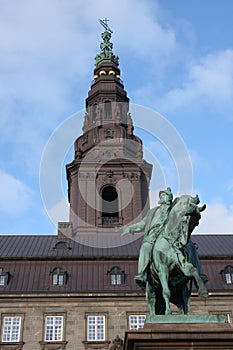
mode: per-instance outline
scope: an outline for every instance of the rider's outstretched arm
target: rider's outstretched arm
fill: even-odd
[[[123,231],[122,236],[123,236],[129,233],[140,232],[145,228],[146,222],[146,216],[144,219],[137,223],[133,224],[129,226],[125,226],[123,227]]]

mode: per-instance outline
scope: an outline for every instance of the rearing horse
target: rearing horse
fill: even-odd
[[[147,300],[150,316],[157,314],[171,314],[170,301],[178,306],[181,313],[187,313],[188,290],[187,285],[188,280],[192,278],[194,279],[198,288],[198,293],[200,297],[207,297],[208,293],[205,285],[199,274],[197,269],[193,264],[189,262],[187,257],[184,251],[189,241],[190,236],[195,226],[197,226],[201,217],[200,212],[204,210],[207,206],[198,207],[199,201],[198,196],[194,197],[187,195],[183,195],[175,199],[166,224],[163,231],[156,240],[152,252],[152,261],[148,273],[148,278],[146,290]]]

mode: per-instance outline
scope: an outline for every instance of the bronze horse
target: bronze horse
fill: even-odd
[[[199,201],[198,196],[194,197],[187,195],[183,195],[175,199],[166,224],[163,231],[156,240],[152,252],[152,260],[148,272],[148,276],[146,290],[146,294],[150,317],[156,314],[171,314],[170,301],[179,308],[179,312],[186,314],[188,311],[188,306],[189,292],[187,284],[190,279],[193,279],[198,289],[198,293],[200,297],[207,297],[208,293],[205,285],[195,265],[195,260],[199,260],[195,247],[192,250],[196,256],[191,256],[186,252],[190,251],[190,247],[193,248],[190,236],[195,226],[197,226],[201,217],[200,212],[204,210],[207,206],[198,207]]]

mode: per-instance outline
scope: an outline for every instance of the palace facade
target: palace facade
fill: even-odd
[[[115,349],[122,349],[124,334],[127,329],[139,329],[143,326],[147,312],[145,292],[139,289],[134,280],[137,270],[137,264],[142,235],[122,237],[120,228],[124,225],[141,220],[149,208],[149,199],[148,190],[153,167],[143,157],[143,148],[142,141],[134,132],[133,120],[129,112],[129,100],[121,79],[117,56],[112,52],[111,31],[106,22],[101,21],[105,30],[102,35],[101,51],[97,54],[93,80],[86,102],[86,113],[84,117],[83,132],[74,142],[74,160],[66,166],[70,212],[69,222],[59,222],[57,235],[0,236],[0,323],[1,329],[0,350],[25,350],[48,349],[52,350]],[[197,245],[203,271],[209,278],[207,285],[210,294],[208,299],[199,298],[194,288],[191,296],[190,313],[228,314],[231,320],[233,309],[233,235],[194,235],[192,240]],[[177,311],[173,305],[173,313]]]

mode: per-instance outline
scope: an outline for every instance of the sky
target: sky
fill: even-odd
[[[164,122],[172,128],[174,137],[182,141],[185,149],[190,157],[192,170],[192,194],[198,193],[202,203],[207,203],[207,208],[196,231],[203,233],[233,233],[233,161],[232,157],[233,141],[233,2],[228,0],[120,0],[112,2],[108,0],[39,0],[22,0],[16,1],[0,0],[0,152],[0,234],[56,234],[56,221],[68,220],[65,208],[67,189],[65,175],[65,164],[72,161],[73,154],[72,143],[81,133],[86,98],[93,78],[94,58],[99,51],[102,28],[97,20],[107,17],[113,33],[114,52],[118,54],[122,78],[131,102],[148,110],[158,112]],[[167,186],[171,186],[175,195],[179,195],[179,177],[187,175],[179,173],[179,162],[184,161],[175,157],[171,140],[161,142],[158,137],[156,124],[132,114],[136,132],[142,139],[145,147],[144,156],[149,162],[152,157],[158,165]],[[68,127],[59,139],[59,145],[46,169],[48,175],[60,179],[64,198],[60,198],[49,209],[43,194],[45,190],[41,175],[50,140],[64,127]],[[157,204],[156,166],[154,170],[151,186],[151,205]],[[77,120],[77,124],[68,125],[71,120]],[[178,168],[178,176],[173,174]]]

